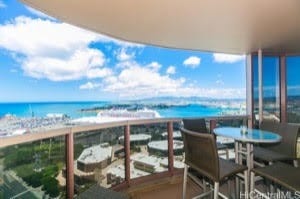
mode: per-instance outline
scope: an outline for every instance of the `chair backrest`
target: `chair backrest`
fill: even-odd
[[[297,158],[297,141],[299,133],[299,128],[300,126],[296,124],[290,124],[286,123],[288,124],[282,124],[281,123],[282,127],[280,135],[282,136],[282,139],[279,145],[273,146],[272,145],[271,150],[273,150],[277,152],[279,152],[295,159]]]
[[[182,120],[184,125],[183,125],[185,129],[196,132],[203,133],[209,133],[208,128],[207,130],[205,119],[201,118],[196,118],[198,119],[184,119]]]
[[[263,130],[274,132],[281,135],[282,129],[282,128],[281,124],[273,120],[263,120],[260,125],[260,129]]]
[[[263,130],[272,132],[278,134],[283,137],[284,129],[285,128],[283,124],[275,121],[273,120],[266,120],[266,119],[262,121],[260,125],[260,129]],[[280,142],[278,143],[274,143],[270,144],[270,143],[265,144],[261,144],[261,146],[263,146],[272,150],[273,150],[273,147],[279,147],[280,143]]]
[[[213,134],[207,134],[190,131],[186,129],[182,128],[180,129],[183,139],[184,145],[185,159],[185,163],[203,175],[209,178],[214,181],[218,182],[220,177],[219,168],[219,159],[217,151],[216,142],[215,138]]]

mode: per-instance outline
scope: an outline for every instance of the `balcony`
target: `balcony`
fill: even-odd
[[[180,118],[172,119],[152,119],[105,123],[100,125],[90,125],[72,126],[60,129],[5,138],[0,140],[1,152],[1,160],[2,180],[1,192],[5,198],[9,197],[13,198],[22,197],[40,198],[45,196],[63,198],[71,195],[84,198],[87,194],[91,197],[101,193],[105,193],[106,189],[120,191],[133,198],[152,198],[156,193],[158,198],[172,194],[177,198],[181,198],[182,189],[183,161],[183,150],[179,144],[181,139],[177,132],[182,123]],[[248,116],[206,117],[207,125],[212,129],[218,126],[239,126],[247,123],[251,124]],[[203,192],[193,181],[188,180],[188,198]],[[233,145],[232,140],[221,139],[221,141],[231,146],[230,157],[234,159]],[[220,187],[224,194],[228,194],[225,187]],[[53,181],[58,183],[48,184]],[[46,189],[52,186],[52,189]]]
[[[1,166],[2,180],[1,192],[5,197],[24,197],[41,198],[47,195],[51,197],[65,197],[69,195],[79,196],[97,184],[104,188],[126,192],[133,196],[151,190],[159,185],[177,190],[181,186],[183,162],[183,147],[179,130],[181,118],[170,119],[160,119],[134,120],[119,122],[114,122],[95,125],[87,125],[73,126],[41,132],[3,138],[0,140],[1,152]],[[239,126],[248,121],[249,116],[206,117],[207,125],[213,128],[217,125],[228,125]],[[230,140],[222,139],[226,143],[232,144]]]
[[[212,1],[197,1],[194,6],[181,5],[180,1],[166,1],[161,5],[154,1],[146,2],[147,6],[130,1],[118,2],[90,1],[95,5],[75,3],[70,1],[52,1],[22,0],[30,5],[56,16],[64,21],[131,41],[167,47],[218,52],[246,54],[247,116],[217,117],[206,118],[210,131],[218,126],[239,126],[244,123],[253,128],[258,128],[263,119],[272,120],[283,123],[300,123],[299,78],[295,80],[288,74],[299,74],[299,62],[292,61],[294,56],[300,53],[299,24],[299,3],[295,1],[264,3],[260,1],[247,1],[243,3]],[[0,139],[0,194],[0,198],[45,198],[101,197],[110,190],[124,193],[132,198],[181,198],[183,158],[182,143],[178,131],[182,118],[167,118],[163,119],[119,121],[94,125],[69,126],[62,128]],[[188,197],[192,197],[202,191],[189,179],[188,184]],[[110,13],[117,10],[125,21]],[[224,139],[220,140],[233,148],[232,141]],[[228,195],[224,187],[220,187],[222,193]],[[136,13],[132,15],[132,9],[122,8],[135,8]],[[298,157],[300,157],[300,145],[298,144]],[[231,148],[230,158],[235,158]],[[174,18],[179,20],[174,23]],[[216,11],[216,7],[222,8]]]
[[[5,198],[31,197],[29,198],[56,197],[62,198],[70,196],[86,198],[87,196],[94,197],[107,193],[107,189],[121,192],[133,198],[150,198],[157,194],[157,198],[174,195],[171,198],[181,198],[182,193],[183,155],[181,136],[177,132],[182,123],[180,118],[169,119],[152,119],[105,123],[100,125],[88,125],[74,126],[43,132],[27,134],[12,137],[2,138],[0,142],[1,150],[1,192]],[[225,116],[205,118],[210,130],[218,126],[234,126],[238,127],[242,124],[251,123],[249,116]],[[187,193],[188,198],[197,195],[203,191],[190,178]],[[224,138],[220,140],[231,147],[230,152],[230,158],[234,158],[233,141]],[[227,196],[227,186],[222,186],[221,191]]]

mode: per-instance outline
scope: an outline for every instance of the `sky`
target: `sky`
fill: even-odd
[[[185,97],[238,98],[245,98],[246,77],[245,72],[245,56],[172,49],[139,44],[122,41],[103,35],[88,31],[60,21],[14,0],[0,0],[0,102],[45,101],[88,101],[134,99],[166,96]]]

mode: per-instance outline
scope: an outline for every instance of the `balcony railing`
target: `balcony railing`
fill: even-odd
[[[31,197],[36,196],[37,198],[45,193],[53,198],[57,196],[71,198],[87,189],[93,184],[98,183],[102,186],[109,188],[118,189],[165,176],[171,176],[180,171],[181,166],[183,159],[180,150],[180,141],[176,141],[181,123],[181,118],[160,118],[156,119],[151,119],[133,120],[74,126],[11,137],[0,138],[0,184],[2,195],[6,191],[10,191],[9,187],[13,181],[20,190],[15,190],[8,196],[13,198],[25,194],[33,194],[26,196]],[[219,125],[231,125],[251,124],[249,116],[244,115],[242,116],[232,116],[210,117],[205,118],[208,123],[211,130]],[[23,175],[26,170],[31,170],[31,174]],[[55,190],[47,190],[52,184]],[[54,181],[59,184],[59,188],[54,186]],[[42,186],[42,191],[38,188]],[[60,187],[65,187],[65,190]]]

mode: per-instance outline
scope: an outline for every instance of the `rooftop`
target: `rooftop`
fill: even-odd
[[[168,141],[166,140],[162,140],[160,141],[152,141],[148,143],[148,147],[151,148],[157,149],[163,151],[167,151],[168,149]],[[174,150],[183,149],[183,143],[182,141],[174,140],[173,141],[173,148]]]
[[[82,153],[80,155],[78,159],[78,161],[83,163],[86,164],[97,163],[102,161],[106,159],[111,157],[112,151],[112,147],[107,145],[109,144],[107,143],[103,143],[105,144],[101,144],[84,149]]]
[[[145,134],[131,134],[130,136],[130,140],[131,142],[140,141],[144,141],[149,140],[151,139],[151,135]],[[121,136],[117,139],[121,140],[124,140],[124,136]]]
[[[125,169],[124,165],[117,165],[117,166],[109,168],[107,171],[107,173],[111,173],[111,174],[121,178],[121,179],[125,179]],[[144,176],[149,175],[149,173],[138,169],[135,169],[132,163],[130,166],[131,167],[130,170],[132,178],[136,178]]]
[[[181,135],[180,131],[174,131],[173,134],[173,138],[181,138]],[[168,134],[169,133],[166,132],[162,133],[162,135],[163,137],[167,137]]]

